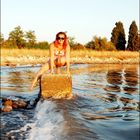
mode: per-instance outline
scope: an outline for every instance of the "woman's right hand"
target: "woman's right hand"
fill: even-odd
[[[54,74],[54,70],[51,70],[50,73],[53,74]]]

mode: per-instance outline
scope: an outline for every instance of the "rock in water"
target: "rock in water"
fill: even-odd
[[[46,98],[50,98],[57,99],[67,98],[71,97],[72,93],[72,77],[71,75],[63,74],[44,74],[43,76],[42,74],[41,81],[41,96],[46,99]]]

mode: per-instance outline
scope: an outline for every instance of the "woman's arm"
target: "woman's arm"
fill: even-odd
[[[70,48],[69,44],[66,48],[66,59],[67,71],[68,75],[70,73],[69,69],[70,71]]]
[[[50,44],[50,68],[52,74],[53,72],[54,60],[54,48],[53,44]]]

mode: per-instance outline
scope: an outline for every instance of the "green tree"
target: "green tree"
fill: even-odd
[[[72,49],[75,45],[76,43],[74,40],[76,39],[74,37],[70,37],[69,35],[68,40],[69,44]]]
[[[29,48],[30,48],[34,47],[36,40],[35,31],[31,31],[31,30],[27,32],[26,31],[25,36],[26,40]]]
[[[125,50],[125,46],[126,42],[125,37],[125,33],[122,22],[118,21],[120,22],[117,22],[115,23],[116,27],[114,27],[111,34],[112,36],[111,37],[111,41],[115,46],[117,50]]]
[[[0,31],[0,43],[1,45],[4,41],[4,38],[2,33]]]
[[[37,49],[49,49],[49,43],[46,41],[42,42],[39,42],[35,43],[34,48]]]
[[[85,45],[86,47],[87,48],[88,48],[96,50],[109,50],[107,51],[115,50],[115,47],[112,42],[107,41],[107,39],[105,37],[103,38],[95,36],[94,36],[92,40],[93,41],[91,41]]]
[[[140,50],[140,42],[139,38],[138,29],[135,21],[133,21],[130,26],[129,31],[128,41],[127,50],[133,51],[137,51]]]
[[[93,49],[94,50],[95,49],[94,42],[93,40],[89,42],[84,46],[89,49]]]
[[[71,48],[74,50],[81,50],[85,49],[85,46],[79,43],[75,43],[73,47]]]
[[[14,28],[14,30],[9,33],[9,38],[8,39],[14,43],[19,49],[22,48],[24,48],[25,44],[24,33],[21,28],[22,27],[18,26]]]
[[[69,44],[71,48],[71,49],[76,50],[86,49],[85,48],[85,46],[80,43],[76,42],[74,37],[70,37],[69,35],[68,40]]]
[[[140,33],[138,33],[138,47],[140,51]]]

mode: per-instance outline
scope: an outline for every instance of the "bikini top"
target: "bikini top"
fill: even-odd
[[[65,51],[63,50],[55,50],[54,53],[55,57],[56,56],[60,55],[58,56],[64,56],[65,55]]]

